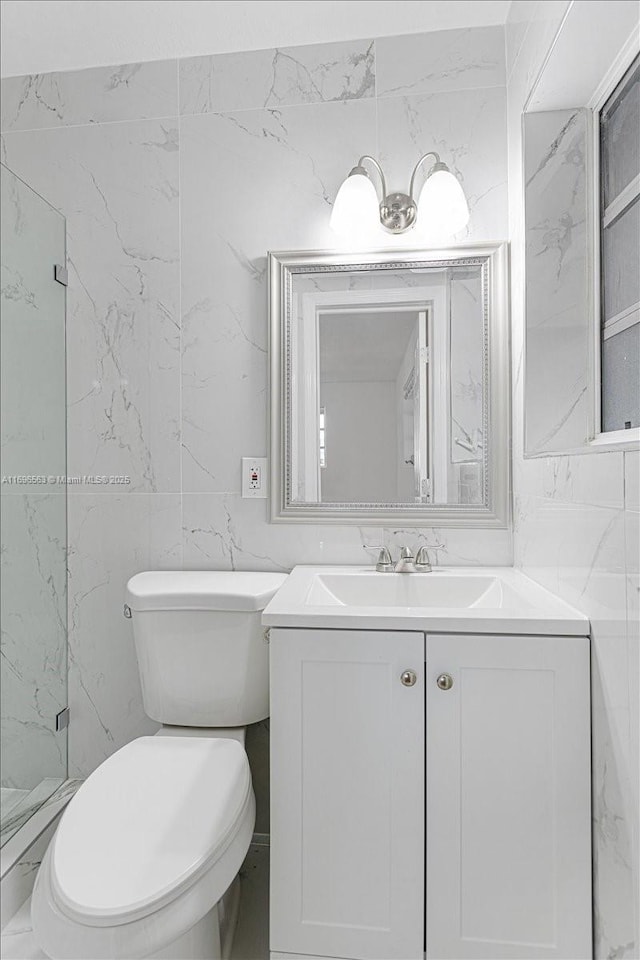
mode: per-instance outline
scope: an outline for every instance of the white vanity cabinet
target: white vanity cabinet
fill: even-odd
[[[271,831],[270,944],[274,953],[350,958],[423,958],[424,866],[424,635],[420,633],[337,630],[271,629]]]
[[[590,958],[592,949],[591,914],[589,640],[585,637],[454,635],[426,635],[426,954],[428,958],[487,958],[491,960],[529,958]]]
[[[386,630],[295,628],[271,628],[271,958],[313,957],[352,960],[405,960],[409,958],[548,958],[588,960],[591,952],[589,642],[587,637],[449,634]]]

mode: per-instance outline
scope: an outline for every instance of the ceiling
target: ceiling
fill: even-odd
[[[218,0],[2,0],[1,76],[10,76],[235,51],[392,35],[505,23],[511,0],[369,0]]]

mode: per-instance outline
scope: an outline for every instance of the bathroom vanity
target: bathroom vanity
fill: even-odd
[[[370,568],[297,567],[266,609],[262,621],[271,631],[271,958],[305,957],[398,960],[405,958],[591,958],[589,622],[580,614],[512,568],[438,568],[426,575],[377,574]]]

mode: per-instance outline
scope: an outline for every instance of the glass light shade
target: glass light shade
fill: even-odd
[[[348,240],[368,239],[379,230],[379,203],[375,188],[369,177],[363,173],[352,173],[344,180],[335,199],[330,220],[330,227],[338,235]]]
[[[422,189],[418,201],[418,217],[417,222],[420,232],[427,235],[448,236],[457,233],[469,223],[470,214],[465,195],[460,182],[450,171],[441,169],[429,175]]]

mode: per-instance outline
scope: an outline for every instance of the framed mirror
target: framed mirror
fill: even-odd
[[[269,254],[270,318],[271,501],[273,522],[389,523],[497,527],[508,524],[509,420],[509,380],[506,245],[488,244],[433,251],[385,251],[358,255],[323,252],[290,252]]]

